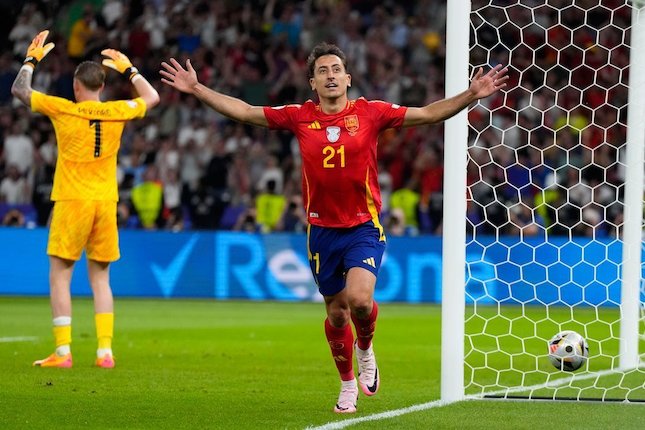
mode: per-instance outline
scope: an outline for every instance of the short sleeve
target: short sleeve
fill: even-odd
[[[378,101],[369,101],[368,104],[370,112],[373,118],[375,118],[380,130],[391,128],[398,128],[402,127],[407,108],[397,104],[376,100]]]
[[[141,118],[145,116],[147,109],[146,103],[141,97],[129,100],[122,100],[110,102],[112,106],[114,118],[118,118],[120,120],[128,120],[137,118]]]
[[[301,105],[285,105],[287,106],[268,107],[264,107],[264,113],[270,129],[284,129],[293,131],[297,123]]]
[[[31,111],[43,114],[47,116],[52,116],[65,109],[74,103],[71,101],[60,97],[52,96],[33,90],[31,98]]]

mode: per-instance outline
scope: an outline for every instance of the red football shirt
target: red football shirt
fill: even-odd
[[[377,158],[377,138],[382,130],[393,127],[401,127],[407,108],[380,101],[370,101],[361,98],[347,102],[347,107],[339,113],[329,115],[322,112],[320,106],[309,100],[302,105],[292,105],[276,107],[265,107],[264,112],[270,128],[291,130],[298,139],[302,160],[302,189],[304,204],[310,224],[324,227],[347,228],[372,220],[378,223],[378,216],[381,206],[381,198],[378,183]]]

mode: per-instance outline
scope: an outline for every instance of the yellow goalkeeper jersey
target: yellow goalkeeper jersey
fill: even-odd
[[[118,201],[117,166],[117,155],[121,142],[121,137],[126,121],[143,117],[146,112],[146,104],[142,98],[104,102],[95,101],[73,102],[63,98],[47,95],[37,91],[32,91],[31,106],[32,111],[41,113],[49,117],[54,127],[58,149],[58,154],[51,200],[101,200]]]

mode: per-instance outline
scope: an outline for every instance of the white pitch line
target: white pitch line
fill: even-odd
[[[415,405],[400,409],[393,410],[351,419],[331,422],[320,426],[309,426],[304,430],[333,430],[342,429],[352,425],[364,422],[373,421],[395,417],[414,412],[426,410],[433,408],[446,406],[459,401],[448,401],[436,400],[429,402]],[[604,371],[594,372],[586,374],[557,379],[546,383],[525,387],[518,387],[511,389],[506,389],[485,393],[465,396],[464,400],[482,400],[484,396],[510,394],[519,392],[535,390],[543,388],[554,388],[566,385],[573,381],[580,381],[604,376],[617,372],[610,369]]]
[[[442,407],[455,402],[453,401],[447,401],[437,400],[404,408],[356,418],[328,423],[317,427],[308,427],[304,430],[331,430],[342,429],[349,426],[363,422],[372,421],[400,416],[408,413],[430,409],[436,407]]]
[[[25,342],[30,342],[35,341],[39,338],[38,337],[32,336],[19,336],[15,337],[0,337],[0,343]]]

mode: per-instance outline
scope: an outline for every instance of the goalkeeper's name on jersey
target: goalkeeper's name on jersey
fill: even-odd
[[[112,112],[110,108],[102,109],[94,109],[81,106],[80,105],[77,109],[78,113],[82,115],[87,115],[91,116],[94,115],[104,117],[110,117],[112,116]]]

